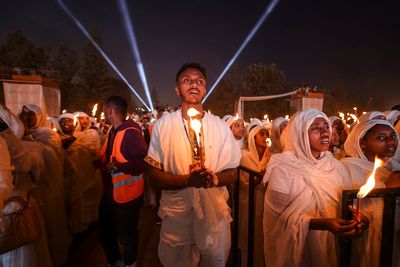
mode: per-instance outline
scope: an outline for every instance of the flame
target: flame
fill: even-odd
[[[193,117],[200,114],[200,113],[197,109],[193,108],[189,108],[187,112],[187,114],[189,117]]]
[[[383,166],[384,162],[376,156],[375,159],[373,170],[371,174],[368,178],[366,183],[361,187],[357,195],[358,198],[363,198],[374,188],[375,184],[375,175],[377,168]]]
[[[362,113],[363,115],[367,113],[368,112],[363,111]]]
[[[267,138],[266,141],[267,146],[270,147],[272,143],[270,138]]]
[[[92,116],[95,117],[97,111],[98,103],[96,103],[93,108],[92,111]]]
[[[62,109],[62,114],[64,114],[68,111],[65,109],[63,111]]]
[[[101,112],[100,118],[102,119],[100,120],[104,120],[105,118],[104,112]]]
[[[208,111],[209,114],[211,114],[210,108]]]
[[[52,130],[56,132],[57,132],[57,128],[55,127],[54,126]]]
[[[345,120],[344,115],[344,113],[340,112],[338,112],[339,116],[343,122]]]
[[[268,114],[265,114],[263,118],[266,120],[268,120]]]
[[[236,115],[234,119],[234,121],[237,121],[239,118],[239,116],[237,112]]]
[[[356,111],[357,109],[357,107],[353,107],[353,110]]]
[[[127,115],[125,120],[128,120],[130,117],[131,116]]]
[[[353,122],[359,123],[359,121],[358,117],[354,114],[350,114],[350,117],[355,121]]]
[[[289,120],[289,115],[285,115],[285,118],[288,122]]]

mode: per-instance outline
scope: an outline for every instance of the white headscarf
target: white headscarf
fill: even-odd
[[[242,151],[241,165],[245,166],[258,172],[261,172],[265,170],[267,162],[268,162],[268,147],[266,148],[263,156],[261,160],[259,160],[259,157],[255,141],[255,137],[260,130],[264,129],[268,129],[262,125],[253,128],[249,133],[248,145],[248,149]]]
[[[257,126],[262,125],[262,123],[259,119],[255,118],[254,117],[248,125],[247,125],[245,129],[246,129],[246,137],[248,137],[250,131],[253,127]]]
[[[285,122],[289,122],[283,117],[279,117],[275,119],[274,119],[272,124],[271,135],[271,146],[269,149],[269,150],[271,153],[272,154],[280,153],[281,152],[283,148],[282,148],[280,140],[281,134],[280,125]]]
[[[337,116],[330,116],[329,119],[331,125],[331,127],[333,123],[337,120],[341,120],[342,119]]]
[[[18,139],[22,139],[22,138],[24,134],[24,126],[23,124],[18,117],[11,112],[6,106],[0,105],[0,116],[12,131],[14,134]]]
[[[363,114],[359,117],[359,121],[360,123],[363,122],[374,119],[375,118],[379,116],[384,116],[386,118],[385,114],[379,111],[371,111],[369,112],[368,112],[364,114]]]
[[[392,110],[390,111],[385,111],[384,114],[389,122],[394,126],[396,121],[400,115],[400,111],[396,110]]]
[[[23,107],[25,107],[34,112],[37,120],[36,125],[33,126],[32,129],[42,128],[50,128],[50,123],[47,119],[47,115],[46,114],[42,112],[41,108],[33,104],[25,104],[20,107],[18,112],[18,116],[22,113]]]
[[[78,111],[73,113],[73,116],[78,118],[80,117],[86,117],[90,118],[90,116],[86,113],[82,111]],[[75,131],[78,132],[83,131],[81,130],[81,126],[79,120],[80,119],[77,119],[76,122],[77,126],[75,127]],[[87,130],[91,127],[86,128],[88,129],[84,129]]]

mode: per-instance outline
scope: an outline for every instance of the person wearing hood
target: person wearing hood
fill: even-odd
[[[262,182],[268,184],[264,202],[264,214],[263,218],[264,234],[264,253],[266,266],[337,266],[336,236],[344,238],[353,238],[359,236],[368,223],[363,215],[361,221],[355,221],[355,210],[352,208],[353,220],[340,219],[341,201],[341,191],[349,185],[349,176],[345,167],[328,152],[331,132],[330,122],[325,114],[315,109],[308,109],[297,113],[291,118],[285,131],[284,140],[285,147],[282,153],[273,155],[269,162]]]
[[[244,134],[245,134],[244,122],[242,118],[231,116],[233,115],[227,115],[223,117],[223,119],[231,130],[232,133],[236,141],[237,146],[238,144],[239,149],[244,149],[246,145],[245,140]]]
[[[54,265],[59,266],[66,262],[68,254],[68,247],[71,241],[68,236],[65,206],[65,193],[63,172],[64,172],[63,166],[65,157],[65,152],[62,146],[61,140],[58,134],[50,128],[50,124],[46,116],[38,106],[31,104],[21,105],[18,116],[24,124],[25,132],[23,140],[27,141],[26,145],[37,160],[43,159],[43,170],[37,183],[37,196],[40,210],[45,222],[49,248],[52,259]]]
[[[13,168],[13,180],[14,188],[11,195],[18,195],[27,200],[28,192],[32,192],[29,199],[29,205],[35,208],[39,224],[41,235],[35,242],[28,244],[17,249],[1,255],[0,260],[4,266],[16,266],[20,267],[37,266],[42,266],[47,267],[52,266],[52,262],[50,256],[43,217],[39,211],[36,193],[37,183],[43,179],[44,164],[44,160],[41,154],[43,144],[37,144],[33,142],[21,140],[24,134],[24,127],[22,123],[7,107],[0,105],[0,137],[5,139],[9,151]]]
[[[342,158],[346,157],[346,154],[343,147],[344,143],[345,142],[347,138],[347,134],[344,123],[343,122],[339,117],[335,116],[331,116],[330,118],[329,116],[330,124],[331,122],[332,131],[329,150],[333,155],[336,159],[340,160]]]
[[[344,146],[346,153],[350,156],[341,160],[349,172],[353,189],[358,189],[366,183],[367,179],[372,172],[374,166],[375,156],[385,161],[385,165],[377,170],[375,177],[375,188],[386,188],[386,183],[390,183],[391,178],[394,177],[391,170],[390,162],[395,154],[398,147],[398,135],[392,125],[387,120],[368,120],[360,123],[353,128],[346,141]],[[363,199],[360,209],[369,219],[371,223],[368,230],[364,233],[360,239],[353,242],[352,253],[352,266],[379,266],[381,240],[382,234],[383,200],[378,198]]]
[[[249,132],[248,139],[248,148],[241,151],[242,155],[240,165],[260,173],[264,174],[269,157],[269,130],[263,125],[254,126]],[[248,199],[249,175],[241,170],[240,177],[239,218],[239,247],[241,251],[241,256],[242,266],[246,266],[248,257],[247,250],[248,238],[247,234],[248,224]],[[257,233],[261,233],[263,228],[262,224],[263,208],[263,203],[265,192],[265,187],[261,184],[255,186],[254,192],[255,204],[254,211],[255,209],[254,232]],[[254,266],[264,266],[263,240],[263,236],[259,234],[254,234],[254,249],[253,258]]]
[[[386,120],[387,120],[385,114],[379,111],[371,111],[361,115],[359,118],[359,123],[360,123],[371,120],[375,119]]]

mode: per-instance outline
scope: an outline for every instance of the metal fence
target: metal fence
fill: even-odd
[[[253,266],[253,257],[252,257],[254,249],[254,216],[255,212],[254,208],[255,204],[254,199],[255,189],[254,191],[256,185],[260,184],[263,177],[264,173],[256,172],[248,168],[239,165],[237,172],[237,180],[233,189],[233,202],[231,204],[233,211],[233,227],[232,236],[231,259],[231,266],[240,266],[241,259],[241,255],[240,250],[238,246],[239,228],[239,202],[240,180],[241,171],[247,173],[249,176],[248,199],[248,235],[247,266]]]
[[[384,204],[382,228],[382,234],[380,258],[380,266],[392,266],[393,248],[394,232],[394,228],[396,209],[396,198],[400,196],[400,188],[387,188],[383,189],[376,189],[371,191],[365,198],[383,198]],[[356,199],[358,190],[345,190],[342,194],[342,218],[351,219],[352,215],[347,207],[353,203],[354,199]],[[351,240],[340,240],[340,267],[351,267]]]

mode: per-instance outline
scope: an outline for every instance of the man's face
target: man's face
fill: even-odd
[[[89,128],[90,122],[89,117],[83,116],[82,117],[78,117],[78,120],[81,126],[81,129],[82,131],[88,128]]]
[[[198,70],[194,68],[188,68],[180,74],[178,80],[177,85],[175,89],[177,94],[181,96],[182,102],[189,104],[200,104],[206,93],[206,80],[203,74]]]
[[[19,116],[20,119],[23,123],[26,130],[28,130],[36,125],[37,121],[37,118],[35,113],[31,110],[24,106],[20,115]]]
[[[63,118],[59,120],[60,127],[63,132],[64,133],[68,135],[72,135],[73,134],[74,126],[74,120],[70,118]]]
[[[104,105],[103,111],[104,113],[105,123],[110,124],[111,124],[111,114],[112,110],[110,106]]]

